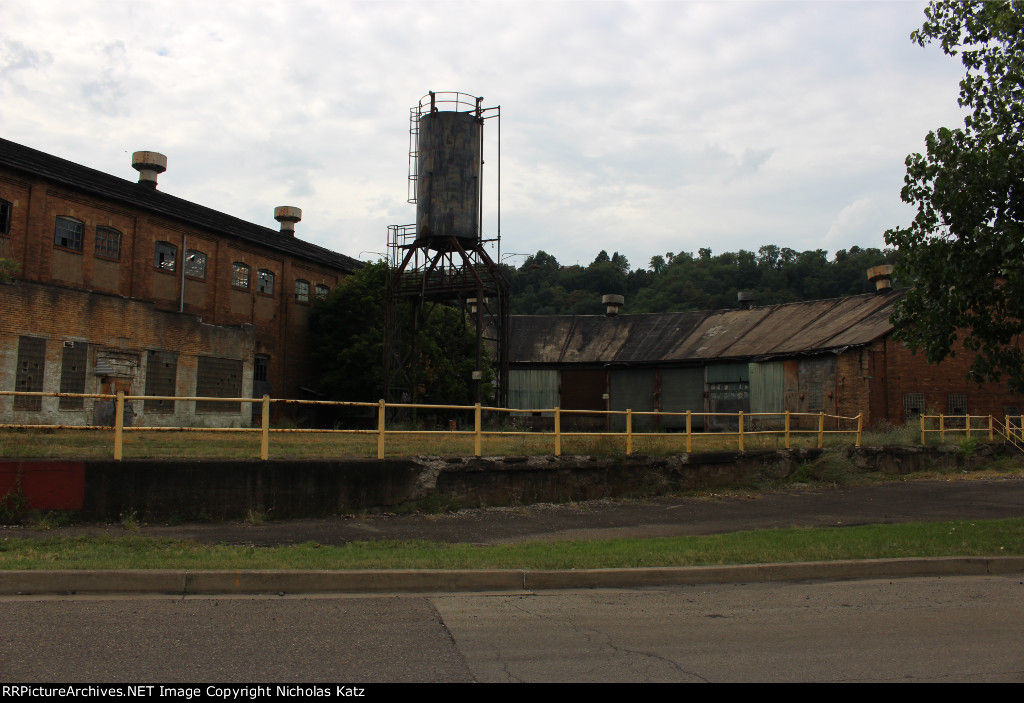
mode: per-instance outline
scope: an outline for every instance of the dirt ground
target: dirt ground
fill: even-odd
[[[179,525],[143,524],[130,531],[122,525],[77,525],[44,530],[32,526],[0,527],[0,539],[133,534],[153,538],[187,539],[210,544],[284,545],[308,542],[337,545],[355,541],[384,540],[423,540],[452,543],[492,544],[543,540],[700,535],[766,528],[840,526],[883,523],[1007,518],[1024,516],[1024,477],[998,479],[895,482],[871,486],[791,489],[779,492],[658,498],[626,501],[604,500],[567,504],[538,504],[529,506],[474,509],[439,515],[396,515],[384,513],[297,520],[267,520],[258,525],[245,522],[184,523]]]

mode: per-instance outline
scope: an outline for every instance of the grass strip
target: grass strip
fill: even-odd
[[[1024,554],[1024,519],[873,525],[833,528],[796,528],[752,531],[709,536],[581,541],[549,541],[502,545],[447,544],[418,541],[371,541],[332,546],[311,543],[273,547],[234,545],[205,545],[190,541],[154,539],[135,536],[34,539],[5,539],[0,542],[0,570],[151,569],[243,570],[466,569],[580,569],[740,564],[947,556],[1018,556]]]

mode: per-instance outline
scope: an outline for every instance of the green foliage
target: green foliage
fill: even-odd
[[[310,316],[311,360],[318,374],[318,388],[332,398],[343,400],[372,402],[384,397],[384,371],[383,367],[385,300],[388,270],[385,262],[378,262],[364,267],[331,292],[327,297],[316,301]]]
[[[384,397],[385,300],[388,281],[388,267],[383,261],[362,268],[314,306],[310,319],[312,346],[312,362],[317,370],[319,390],[333,399],[351,401],[374,402]],[[428,306],[416,311],[411,303],[396,305],[395,311],[405,329],[412,329],[415,315],[418,332],[414,376],[418,382],[416,401],[420,403],[472,405],[475,401],[471,375],[476,366],[475,337],[460,310],[441,305]],[[485,371],[484,397],[493,392]],[[408,348],[400,356],[408,356]]]
[[[15,487],[0,498],[0,524],[18,524],[21,520],[27,511],[29,502],[22,488],[20,473],[16,479]]]
[[[932,2],[926,10],[926,22],[910,38],[921,46],[937,42],[948,56],[959,56],[967,72],[961,83],[959,104],[971,110],[961,129],[940,128],[925,137],[926,153],[909,155],[902,199],[918,208],[911,226],[887,231],[886,242],[899,248],[898,274],[914,286],[892,317],[899,336],[914,350],[923,350],[929,361],[937,362],[954,354],[960,337],[965,348],[978,353],[969,374],[976,381],[1000,381],[1005,373],[1011,391],[1024,391],[1024,354],[1016,341],[1024,329],[1024,63],[1024,2],[973,2]]]
[[[20,264],[16,261],[2,257],[0,257],[0,283],[6,283],[11,281],[20,270]]]
[[[325,570],[376,569],[584,569],[822,561],[864,559],[954,556],[1016,556],[1024,553],[1024,518],[990,521],[883,524],[830,528],[787,528],[712,535],[632,539],[539,541],[494,545],[381,540],[348,543],[342,546],[311,543],[271,547],[244,545],[205,545],[190,541],[143,538],[139,536],[12,539],[0,543],[0,570],[70,569]]]
[[[589,266],[561,266],[554,257],[543,251],[529,257],[520,269],[504,268],[511,285],[513,314],[604,314],[600,299],[604,294],[620,294],[626,297],[623,313],[669,312],[736,308],[738,291],[754,292],[756,304],[771,304],[836,297],[872,292],[875,286],[866,278],[866,269],[885,263],[895,263],[896,251],[853,246],[847,251],[838,251],[830,261],[825,250],[799,252],[774,245],[764,245],[755,253],[748,251],[728,252],[715,256],[709,248],[699,250],[698,257],[686,252],[652,256],[649,268],[630,271],[628,261],[616,252],[611,257],[603,250]]]
[[[969,467],[971,460],[977,449],[979,442],[977,438],[973,437],[967,437],[958,442],[958,453],[963,458],[965,466]]]

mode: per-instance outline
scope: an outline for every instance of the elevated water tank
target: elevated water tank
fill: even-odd
[[[483,120],[480,116],[479,99],[459,94],[464,100],[437,103],[431,93],[429,106],[418,115],[417,174],[416,194],[417,214],[417,236],[440,249],[450,248],[450,237],[476,242],[480,237],[480,211]]]

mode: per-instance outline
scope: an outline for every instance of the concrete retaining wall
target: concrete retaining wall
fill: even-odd
[[[368,459],[301,461],[178,461],[174,460],[90,461],[0,461],[0,497],[20,485],[30,509],[79,511],[84,520],[116,520],[134,511],[139,517],[188,520],[244,518],[251,509],[275,518],[328,515],[374,508],[387,509],[438,496],[465,507],[524,504],[660,494],[735,485],[788,476],[804,463],[819,458],[821,450],[798,450],[727,452],[670,456],[449,458],[429,457],[378,460]],[[859,470],[901,473],[955,466],[961,460],[955,450],[911,447],[849,449],[845,454]],[[984,445],[978,453],[999,453],[999,445]]]

